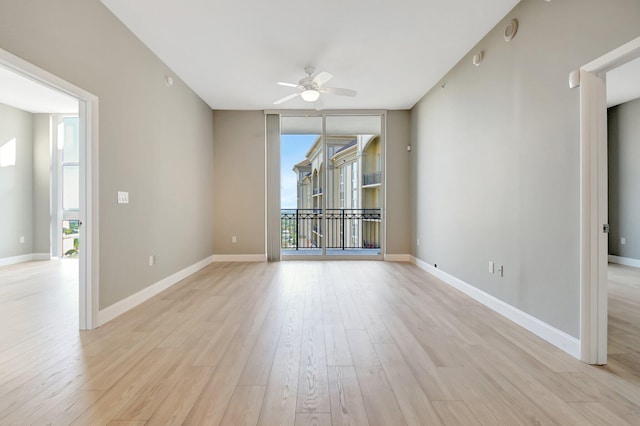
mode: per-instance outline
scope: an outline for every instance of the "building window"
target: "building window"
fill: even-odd
[[[353,162],[351,166],[352,182],[352,191],[351,204],[351,208],[358,208],[358,193],[359,189],[358,182],[358,162]]]
[[[78,121],[78,117],[64,117],[59,128],[58,143],[62,150],[62,206],[63,210],[79,210],[79,142]]]
[[[340,170],[339,194],[339,201],[340,207],[342,210],[345,206],[344,207],[345,192],[344,187],[345,171],[344,167],[341,167]]]
[[[359,245],[358,224],[356,220],[352,221],[352,246],[354,247],[358,247]]]

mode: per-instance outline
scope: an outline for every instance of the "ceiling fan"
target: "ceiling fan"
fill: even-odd
[[[306,76],[301,79],[298,84],[278,82],[279,86],[292,87],[298,89],[298,92],[286,96],[274,102],[274,105],[278,105],[295,98],[299,96],[306,102],[314,102],[318,108],[320,94],[328,94],[354,97],[358,93],[354,90],[341,88],[323,87],[333,76],[327,72],[320,72],[314,77],[312,77],[315,71],[314,67],[308,65],[305,69]]]

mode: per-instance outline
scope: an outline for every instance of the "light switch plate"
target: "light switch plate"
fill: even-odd
[[[624,245],[626,244],[626,239],[625,237],[621,237],[621,244]]]
[[[129,193],[124,191],[118,191],[118,204],[128,204],[129,202],[129,196],[128,198]]]

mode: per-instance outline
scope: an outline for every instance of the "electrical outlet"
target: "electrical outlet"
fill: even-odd
[[[128,198],[129,193],[124,191],[118,191],[118,195],[117,200],[118,198],[118,204],[128,204],[129,202],[129,196]]]
[[[237,241],[237,240],[236,236],[232,236],[231,238],[231,242],[234,243],[238,242]]]
[[[625,245],[626,243],[626,238],[624,237],[622,237],[620,243],[622,244],[620,245]]]
[[[504,266],[502,265],[500,265],[498,269],[499,276],[502,277],[504,276]]]
[[[489,273],[494,274],[494,262],[490,261],[488,267],[488,269]]]
[[[153,266],[155,264],[156,260],[155,255],[150,255],[149,258],[148,262],[149,266]]]
[[[420,241],[418,237],[417,242],[417,246],[420,246]]]
[[[19,241],[20,243],[24,243],[25,242],[25,238],[24,236],[20,236]]]

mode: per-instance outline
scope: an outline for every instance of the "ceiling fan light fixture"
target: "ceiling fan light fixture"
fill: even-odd
[[[318,100],[320,96],[320,92],[318,90],[312,89],[305,89],[301,94],[302,99],[307,102],[314,102]]]

